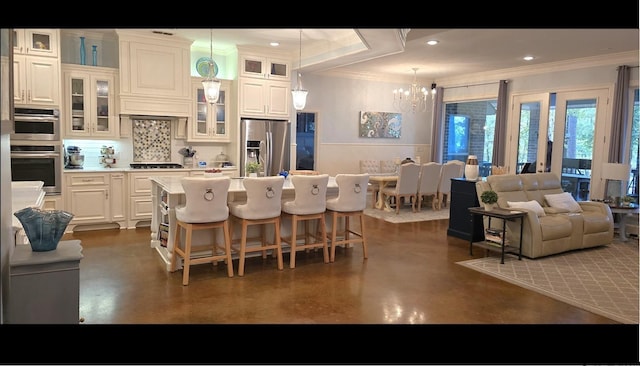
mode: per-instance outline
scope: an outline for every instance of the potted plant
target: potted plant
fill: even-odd
[[[486,211],[490,211],[498,200],[498,195],[495,191],[491,190],[489,190],[482,192],[480,199],[484,205]]]
[[[634,203],[635,199],[634,197],[628,196],[623,196],[621,199],[621,205],[626,207],[631,206],[632,203]]]
[[[250,176],[257,176],[258,171],[259,171],[261,166],[260,163],[256,162],[248,162],[246,165],[246,173]]]

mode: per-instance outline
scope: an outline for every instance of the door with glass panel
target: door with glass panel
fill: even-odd
[[[592,179],[592,165],[596,167],[606,160],[604,145],[605,128],[609,125],[605,119],[608,92],[607,88],[581,91],[553,93],[545,93],[513,96],[513,115],[510,120],[516,120],[515,129],[511,139],[510,156],[515,157],[515,174],[550,171],[556,173],[561,179],[563,189],[573,195],[576,200],[588,200],[593,196],[593,192],[602,192],[600,179]],[[599,175],[599,169],[595,169]],[[596,197],[602,195],[596,193]]]
[[[550,102],[552,95],[549,93],[542,93],[528,95],[514,96],[513,101],[513,110],[518,121],[516,133],[517,138],[512,138],[512,149],[515,149],[513,156],[516,156],[515,174],[542,172],[551,170],[552,135],[553,127],[553,120],[549,118]]]
[[[560,176],[564,191],[569,192],[579,201],[603,197],[603,182],[600,178],[600,168],[607,160],[608,152],[605,151],[604,141],[610,127],[610,121],[606,121],[606,110],[608,94],[608,89],[594,89],[581,91],[556,93],[555,102],[555,119],[553,152],[551,161],[552,171]]]

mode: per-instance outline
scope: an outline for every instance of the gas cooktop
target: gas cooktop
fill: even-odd
[[[131,163],[130,166],[133,169],[172,169],[183,168],[183,165],[176,163]]]

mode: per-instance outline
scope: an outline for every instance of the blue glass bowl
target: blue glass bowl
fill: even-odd
[[[60,210],[41,210],[31,207],[27,207],[14,213],[22,225],[29,240],[33,251],[39,252],[55,250],[67,227],[74,215],[68,212]]]

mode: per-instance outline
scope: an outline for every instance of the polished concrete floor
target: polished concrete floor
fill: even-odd
[[[612,320],[458,265],[458,261],[470,259],[468,241],[446,235],[448,220],[394,224],[366,216],[368,243],[368,259],[364,261],[361,245],[346,249],[338,248],[335,263],[324,264],[321,251],[298,252],[295,269],[288,269],[288,254],[284,255],[285,270],[277,271],[275,259],[255,257],[247,260],[244,278],[237,276],[237,260],[233,260],[236,276],[228,278],[225,264],[214,266],[207,264],[192,266],[189,286],[182,286],[182,271],[168,272],[156,250],[150,247],[150,228],[87,231],[65,234],[64,239],[81,239],[84,257],[80,264],[80,315],[85,324],[618,324]],[[475,249],[474,257],[496,254]]]

